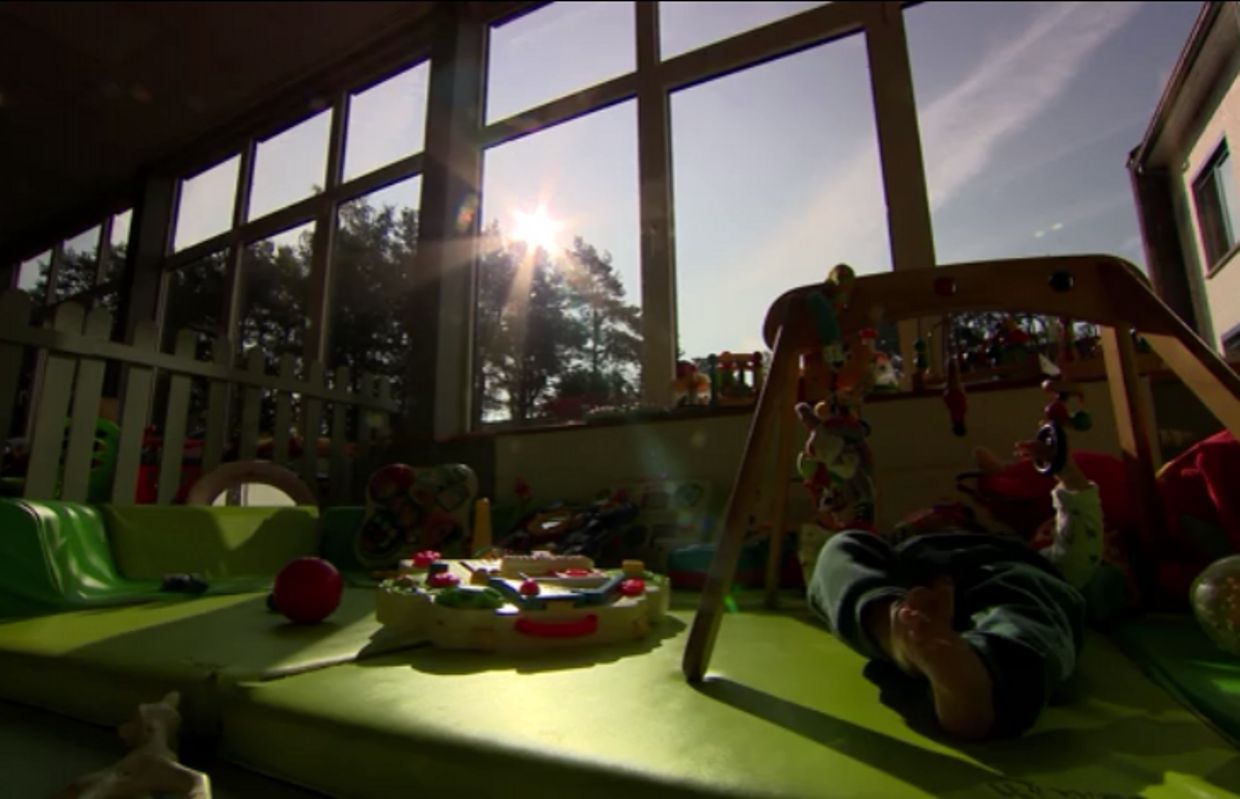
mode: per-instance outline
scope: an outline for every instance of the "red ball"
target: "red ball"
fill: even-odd
[[[311,624],[322,621],[339,606],[343,590],[343,579],[335,566],[321,558],[309,556],[295,559],[287,564],[277,576],[272,597],[276,608],[290,620],[296,623]]]

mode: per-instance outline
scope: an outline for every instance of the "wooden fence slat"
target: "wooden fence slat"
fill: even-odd
[[[329,492],[329,498],[333,504],[340,504],[349,494],[351,477],[346,449],[349,407],[346,403],[334,402],[332,411]],[[350,375],[348,367],[337,367],[334,373],[334,387],[349,387]]]
[[[210,361],[178,360],[174,355],[160,352],[141,352],[124,343],[109,341],[91,341],[79,335],[64,335],[52,330],[28,326],[3,333],[7,343],[38,348],[68,355],[99,358],[152,367],[168,373],[206,379],[222,380],[232,384],[276,390],[282,387],[278,376],[261,373],[256,375],[244,369],[231,366],[223,367]],[[338,400],[354,403],[360,401],[357,396],[344,390],[338,391],[319,386],[316,390],[309,386],[305,390],[325,402]],[[360,400],[370,407],[378,407],[375,399]],[[377,409],[397,411],[394,403],[391,407]]]
[[[368,408],[359,408],[357,418],[356,447],[356,454],[357,464],[363,474],[369,474],[371,470],[370,463],[372,444],[372,434],[373,412]],[[357,394],[366,399],[372,399],[374,395],[375,376],[369,373],[363,373],[358,381]]]
[[[13,413],[17,398],[25,347],[19,344],[3,343],[7,333],[28,327],[33,304],[29,296],[21,290],[10,290],[0,294],[0,439],[8,437],[12,428]]]
[[[318,398],[306,397],[303,401],[304,424],[302,428],[303,454],[301,466],[301,473],[303,480],[315,495],[318,495],[317,473],[318,469],[318,441],[321,430],[321,419],[322,403]],[[316,387],[321,388],[324,382],[324,368],[322,363],[316,360],[309,363],[307,373],[307,382]]]
[[[291,392],[282,389],[276,391],[276,406],[272,461],[279,464],[284,464],[288,462],[288,448],[292,421],[291,412]],[[291,354],[286,353],[280,357],[279,366],[279,375],[282,382],[287,381],[291,383],[296,380],[295,369],[295,359]]]
[[[169,378],[169,389],[162,441],[157,498],[158,504],[172,504],[180,487],[184,455],[184,445],[192,378],[186,375],[173,374]],[[177,333],[174,354],[180,359],[194,360],[197,338],[193,331],[183,330]]]
[[[66,501],[85,502],[88,498],[95,439],[106,363],[102,359],[80,358],[72,399],[72,411],[68,443],[65,456],[61,498]],[[112,315],[105,307],[91,310],[86,319],[84,335],[91,338],[110,338],[112,328]]]
[[[111,500],[115,504],[133,504],[135,500],[135,488],[138,476],[149,401],[153,378],[153,370],[149,367],[133,364],[128,367],[120,419],[120,438]],[[158,330],[153,322],[141,322],[134,330],[132,345],[135,351],[155,350],[158,346]]]
[[[261,419],[261,401],[262,389],[256,386],[250,386],[245,389],[241,417],[241,426],[239,456],[239,460],[254,460],[257,454],[257,442]],[[246,369],[252,374],[261,374],[265,372],[265,359],[262,351],[256,347],[249,350],[246,357]]]
[[[378,385],[376,398],[387,408],[392,402],[392,382],[390,378],[385,377],[376,378]],[[392,431],[391,424],[391,415],[386,411],[381,411],[377,413],[379,421],[379,428],[384,438],[390,437]]]
[[[40,384],[32,394],[40,400],[31,442],[31,452],[24,489],[24,496],[31,499],[55,499],[57,491],[58,474],[66,430],[66,420],[78,356],[59,353],[49,353]],[[80,337],[84,315],[83,307],[73,302],[66,302],[57,307],[53,321],[53,329],[66,337]]]
[[[224,447],[229,435],[229,412],[230,386],[227,382],[219,380],[210,380],[208,392],[208,412],[203,453],[203,474],[209,473],[220,465]],[[211,345],[213,362],[224,369],[230,367],[233,359],[233,347],[231,337],[219,336],[212,340]]]

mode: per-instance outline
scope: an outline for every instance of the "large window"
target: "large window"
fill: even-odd
[[[849,263],[861,274],[890,270],[891,260],[864,40],[852,37],[677,92],[671,98],[672,154],[676,236],[677,314],[681,354],[687,359],[700,360],[711,354],[765,350],[760,329],[772,301],[791,286],[821,281],[836,263]]]
[[[789,2],[777,0],[765,0],[761,2],[705,2],[701,0],[665,1],[658,3],[660,18],[660,54],[665,60],[722,39],[821,5],[821,2]]]
[[[1212,156],[1193,183],[1193,194],[1198,222],[1207,268],[1214,268],[1232,250],[1240,236],[1240,188],[1237,184],[1236,167],[1231,158],[1225,141]]]
[[[18,267],[17,288],[27,292],[39,299],[45,299],[47,293],[49,276],[52,258],[52,251],[48,250],[20,263]]]
[[[325,111],[257,144],[248,215],[248,219],[255,219],[323,190],[330,123],[330,112]]]
[[[632,2],[558,2],[493,28],[491,32],[488,71],[486,120],[492,122],[606,80],[632,71],[635,65],[634,34],[634,10]]]
[[[234,156],[225,161],[183,180],[180,185],[179,200],[174,237],[174,250],[181,250],[225,231],[231,226],[236,195],[240,157]]]
[[[243,349],[259,347],[268,358],[275,359],[286,353],[301,357],[305,348],[305,334],[309,319],[307,308],[312,257],[313,224],[298,227],[250,244],[244,249],[241,263],[242,289],[242,306],[239,331],[240,344]]]
[[[413,330],[409,322],[409,302],[414,283],[414,258],[417,249],[421,179],[416,176],[341,205],[338,213],[333,260],[333,285],[331,291],[329,366],[346,366],[355,380],[364,373],[387,376],[394,381],[396,398],[405,398],[406,359]]]
[[[346,181],[377,169],[401,158],[421,151],[423,147],[429,74],[429,63],[423,62],[362,91],[352,94],[349,101],[344,168],[344,177]]]
[[[687,3],[565,2],[541,5],[481,4],[454,24],[441,72],[419,56],[449,40],[424,41],[387,64],[296,98],[298,110],[215,148],[230,155],[184,170],[166,266],[166,322],[228,332],[242,345],[405,381],[415,366],[437,371],[397,389],[418,399],[418,426],[433,404],[436,435],[473,423],[555,422],[670,401],[675,359],[764,349],[760,323],[773,298],[795,285],[820,281],[835,264],[846,261],[860,273],[988,258],[1103,251],[1142,260],[1123,155],[1138,141],[1197,11],[1178,4],[912,4],[897,18],[891,6],[851,2]],[[45,307],[82,287],[115,286],[120,215],[24,258],[16,277]],[[1208,261],[1235,246],[1240,222],[1234,170],[1224,150],[1195,186]],[[901,67],[904,30],[913,69],[915,107],[909,107]],[[902,200],[929,187],[929,208]],[[457,235],[479,233],[476,259]]]
[[[167,257],[163,316],[164,348],[171,348],[176,330],[187,327],[199,334],[198,358],[213,357],[203,343],[208,336],[231,335],[236,357],[253,347],[264,353],[271,373],[282,356],[292,356],[299,377],[311,361],[321,361],[329,371],[344,364],[356,375],[373,372],[402,380],[406,371],[410,342],[419,325],[430,326],[434,320],[410,318],[406,302],[413,283],[413,258],[419,229],[420,177],[430,63],[423,61],[400,71],[373,78],[345,94],[348,100],[282,126],[277,133],[248,141],[237,155],[182,180],[173,250]],[[273,403],[265,396],[262,420],[266,431],[273,422]],[[193,407],[200,412],[206,399],[195,394]]]
[[[478,267],[478,303],[476,311],[476,409],[483,422],[513,422],[578,420],[590,411],[631,407],[639,397],[641,353],[640,277],[635,106],[631,101],[487,151],[484,165],[483,200],[484,240]]]
[[[69,239],[64,243],[57,272],[57,285],[53,287],[52,296],[53,300],[78,296],[93,289],[99,277],[101,226],[96,226]]]

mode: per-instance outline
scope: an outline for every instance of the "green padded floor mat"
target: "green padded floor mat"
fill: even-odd
[[[343,797],[381,797],[437,791],[466,796],[628,796],[963,797],[1223,797],[1240,788],[1240,752],[1153,684],[1107,640],[1090,636],[1079,673],[1067,690],[1071,702],[1049,708],[1034,730],[1021,739],[962,747],[929,735],[884,703],[862,660],[804,615],[747,612],[725,618],[708,682],[696,688],[684,683],[679,666],[691,611],[677,610],[656,639],[631,645],[518,657],[417,649],[262,683],[241,683],[226,690],[221,743],[224,756],[241,765]]]
[[[371,638],[381,627],[374,618],[374,591],[346,589],[341,605],[329,619],[317,625],[296,625],[267,610],[265,594],[245,594],[162,601],[125,607],[89,609],[0,622],[0,697],[97,723],[114,724],[130,715],[137,701],[148,701],[173,687],[183,691],[199,718],[214,719],[219,683],[240,680],[264,680],[351,660],[372,644]]]
[[[1116,640],[1128,655],[1138,662],[1151,678],[1214,725],[1234,742],[1240,744],[1240,659],[1221,650],[1209,640],[1193,618],[1187,614],[1152,616],[1122,625],[1115,634]]]

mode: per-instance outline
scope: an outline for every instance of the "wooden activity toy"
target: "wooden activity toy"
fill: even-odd
[[[1043,315],[1098,324],[1119,441],[1138,512],[1142,547],[1152,546],[1162,514],[1155,482],[1158,449],[1149,401],[1142,387],[1137,359],[1138,341],[1142,339],[1233,435],[1240,435],[1240,377],[1155,295],[1144,275],[1131,264],[1113,256],[1091,255],[1013,259],[898,271],[855,278],[847,268],[837,268],[827,282],[794,289],[778,298],[767,314],[763,335],[773,354],[719,532],[718,544],[685,651],[682,671],[691,682],[704,678],[751,517],[761,493],[773,494],[776,522],[772,529],[771,562],[778,564],[787,480],[774,480],[774,491],[763,486],[792,467],[796,455],[797,403],[827,397],[829,417],[847,410],[865,391],[842,392],[839,379],[857,331],[880,323],[983,311]],[[954,397],[949,402],[963,426],[964,404]],[[768,599],[772,598],[776,571],[768,564]]]
[[[666,577],[649,572],[642,561],[625,561],[620,569],[598,569],[590,558],[580,555],[559,555],[540,551],[526,555],[508,555],[493,559],[441,560],[438,552],[422,552],[400,563],[398,575],[381,582],[377,592],[376,616],[389,632],[444,648],[510,652],[538,651],[645,638],[668,611],[669,589]]]

